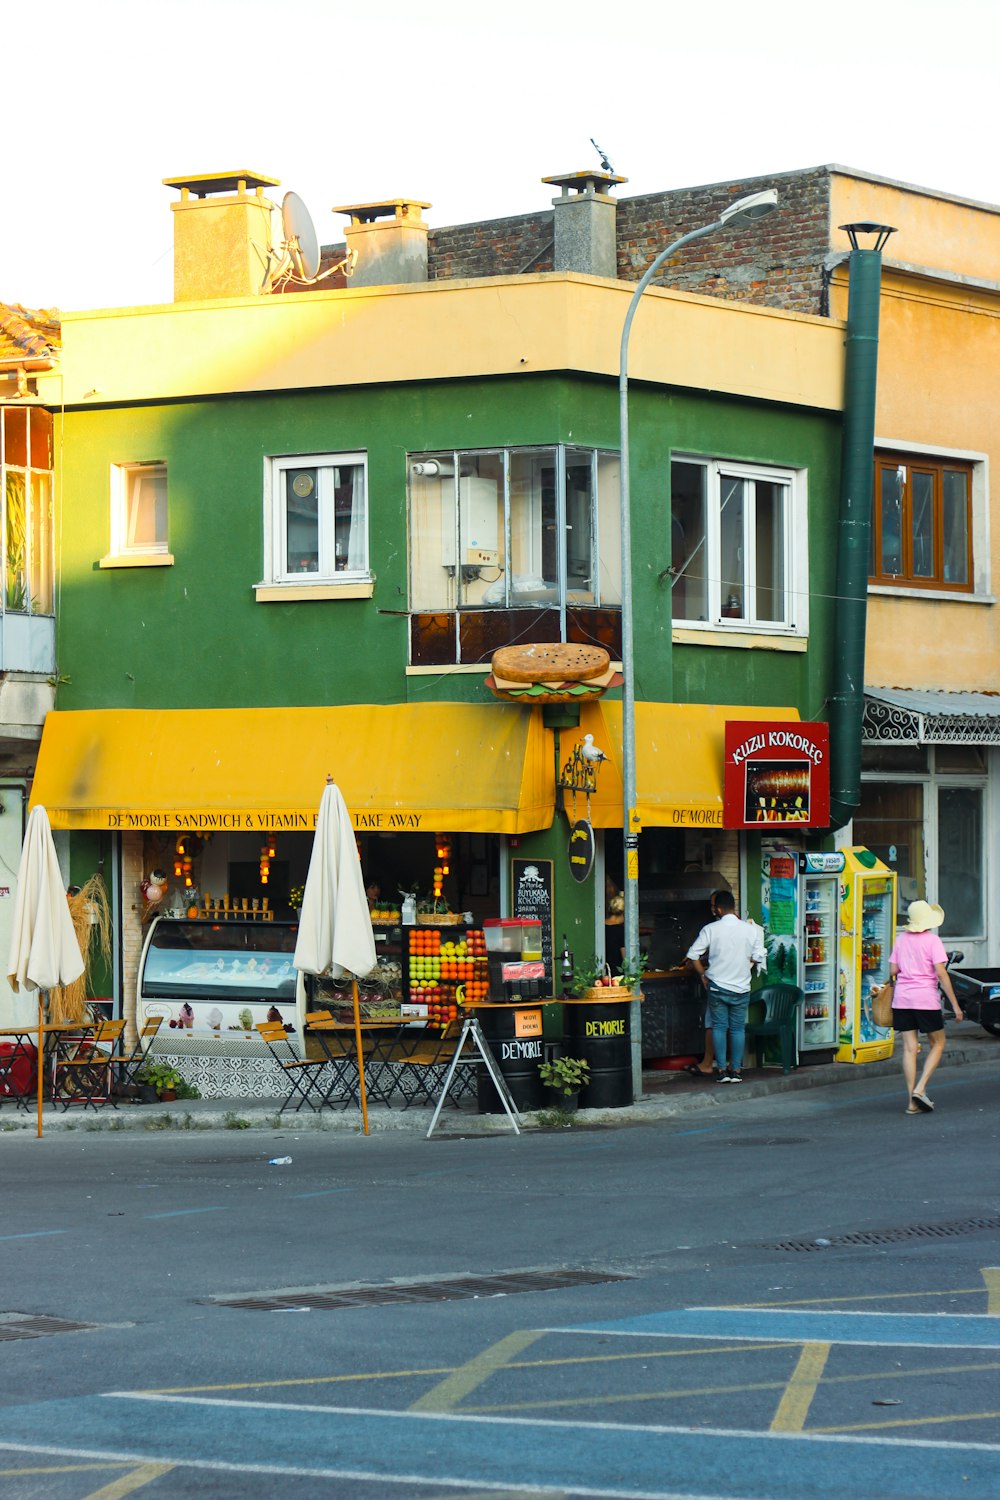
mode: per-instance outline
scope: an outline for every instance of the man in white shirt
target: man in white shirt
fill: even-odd
[[[716,892],[714,900],[719,919],[703,927],[686,955],[706,987],[718,1081],[737,1085],[742,1082],[741,1068],[745,1043],[745,1031],[751,981],[755,969],[762,970],[767,966],[762,930],[751,922],[741,921],[735,914],[735,902],[730,891]]]

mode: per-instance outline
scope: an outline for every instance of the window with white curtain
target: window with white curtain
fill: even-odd
[[[270,485],[265,510],[267,573],[269,582],[306,584],[357,581],[369,577],[366,459],[363,453],[278,456],[269,460]]]
[[[676,458],[671,465],[672,616],[675,624],[807,634],[808,602],[805,476],[801,472],[693,458]]]

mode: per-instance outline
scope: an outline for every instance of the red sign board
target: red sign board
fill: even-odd
[[[727,828],[758,828],[764,825],[796,825],[800,827],[828,827],[830,803],[829,732],[827,723],[727,721],[725,729],[724,823]]]

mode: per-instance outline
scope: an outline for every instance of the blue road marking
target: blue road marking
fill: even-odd
[[[221,1212],[226,1210],[221,1206],[206,1206],[147,1214],[143,1215],[143,1219],[150,1220],[166,1219],[197,1214]]]
[[[759,1341],[818,1342],[880,1346],[913,1346],[937,1348],[1000,1349],[1000,1317],[987,1315],[913,1314],[760,1308],[708,1307],[681,1309],[547,1330],[576,1333]]]
[[[9,1241],[26,1239],[38,1237],[44,1237],[63,1234],[69,1231],[62,1229],[51,1229],[53,1230],[26,1232],[0,1236],[0,1241]]]
[[[374,1410],[122,1392],[0,1409],[0,1447],[73,1455],[239,1469],[511,1489],[526,1486],[645,1500],[696,1494],[724,1500],[797,1500],[809,1493],[879,1494],[889,1500],[937,1500],[957,1493],[956,1476],[960,1474],[962,1500],[993,1500],[1000,1491],[1000,1448],[983,1444],[643,1426]]]

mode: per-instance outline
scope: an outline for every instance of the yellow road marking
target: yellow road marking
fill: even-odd
[[[511,1359],[544,1335],[540,1331],[522,1330],[507,1336],[458,1368],[410,1405],[410,1409],[416,1411],[450,1411],[471,1392],[491,1376],[495,1371],[508,1365]]]
[[[474,1415],[490,1415],[558,1407],[587,1406],[599,1402],[602,1406],[627,1402],[666,1401],[710,1397],[724,1394],[787,1389],[787,1380],[774,1380],[723,1386],[679,1388],[608,1395],[586,1394],[573,1398],[549,1399],[526,1402],[487,1405],[468,1403],[463,1406],[463,1413]],[[898,1368],[826,1376],[822,1383],[827,1386],[857,1384],[867,1385],[877,1381],[924,1379],[970,1373],[979,1374],[1000,1369],[1000,1363],[991,1363],[951,1366],[930,1366],[906,1370]],[[809,1428],[810,1433],[821,1429]],[[512,1363],[509,1368],[520,1368]]]
[[[678,1400],[765,1391],[783,1391],[786,1387],[786,1381],[779,1379],[763,1382],[752,1382],[737,1384],[623,1393],[612,1395],[602,1391],[569,1398],[546,1398],[535,1401],[487,1405],[465,1403],[462,1408],[463,1414],[485,1415],[567,1408],[599,1404],[603,1407],[620,1404]]]
[[[830,1344],[824,1341],[805,1344],[770,1425],[770,1431],[803,1431],[809,1409],[823,1374],[830,1352]]]
[[[135,1468],[129,1473],[123,1475],[118,1479],[85,1497],[84,1500],[119,1500],[168,1473],[176,1466],[172,1464],[148,1463]]]
[[[766,1310],[772,1308],[818,1306],[830,1306],[846,1303],[878,1302],[907,1299],[929,1299],[964,1296],[982,1296],[982,1287],[944,1289],[937,1291],[920,1291],[853,1295],[837,1297],[799,1298],[782,1301],[766,1301],[726,1304],[725,1310]]]
[[[132,1468],[131,1462],[117,1462],[109,1460],[102,1462],[93,1462],[55,1466],[41,1466],[10,1468],[0,1468],[0,1476],[6,1477],[69,1473],[79,1473],[98,1470],[103,1471],[119,1468]]]
[[[962,1422],[993,1420],[1000,1416],[1000,1411],[988,1411],[977,1413],[962,1413],[889,1420],[877,1423],[821,1427],[813,1427],[809,1429],[810,1435],[876,1431],[884,1429]]]
[[[322,1376],[316,1376],[165,1388],[143,1388],[141,1395],[185,1395],[260,1389],[273,1390],[312,1385],[376,1382],[384,1380],[409,1379],[434,1375],[450,1375],[462,1367],[442,1366],[386,1371],[374,1371]],[[679,1349],[645,1349],[634,1352],[578,1356],[507,1362],[506,1368],[526,1370],[595,1364],[612,1364],[638,1360],[671,1359],[711,1356],[738,1352],[755,1353],[796,1346],[797,1340],[786,1339],[749,1346],[745,1343],[704,1345]]]
[[[1000,1315],[1000,1268],[996,1267],[980,1268],[987,1290],[987,1315]]]

